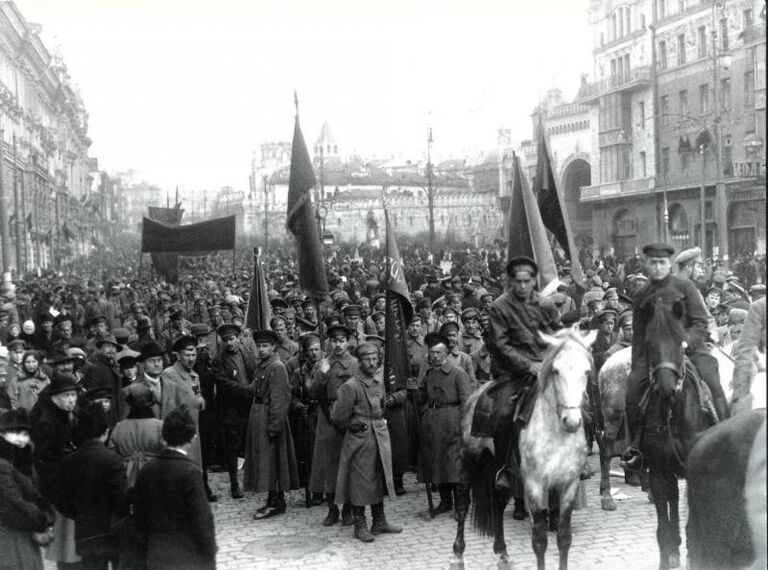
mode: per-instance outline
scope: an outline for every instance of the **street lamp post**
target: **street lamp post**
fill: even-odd
[[[434,216],[434,192],[432,184],[432,174],[431,151],[433,140],[431,125],[428,126],[427,169],[427,177],[428,183],[427,192],[429,215],[429,238],[430,250],[434,260],[435,250],[435,239]]]
[[[268,194],[267,177],[266,173],[263,177],[264,206],[264,254],[266,255],[268,251]]]

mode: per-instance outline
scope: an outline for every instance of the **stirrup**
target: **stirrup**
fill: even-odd
[[[621,455],[620,464],[624,469],[638,470],[642,468],[644,463],[642,451],[635,447],[630,447]]]

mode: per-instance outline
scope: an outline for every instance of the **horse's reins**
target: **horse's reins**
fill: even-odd
[[[681,371],[679,366],[672,362],[668,361],[662,361],[651,368],[649,376],[651,385],[655,384],[655,374],[660,370],[666,369],[671,371],[676,374],[677,378],[675,389],[675,394],[681,394],[685,378],[685,374]],[[667,411],[665,424],[670,448],[673,455],[685,472],[686,469],[686,463],[680,455],[678,451],[672,436],[671,421],[672,411],[671,406]],[[646,401],[642,408],[644,410],[650,397],[651,390],[650,386],[645,395],[648,398],[644,398]]]

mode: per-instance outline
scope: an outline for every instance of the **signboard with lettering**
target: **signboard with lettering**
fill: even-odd
[[[731,164],[733,171],[733,176],[743,178],[766,176],[766,164],[758,162],[733,162]]]

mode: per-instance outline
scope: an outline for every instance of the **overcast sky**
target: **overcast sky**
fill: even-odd
[[[323,121],[327,120],[343,152],[382,157],[401,154],[415,157],[425,151],[427,114],[431,110],[436,155],[460,155],[467,149],[494,148],[499,126],[511,128],[514,142],[530,137],[530,112],[554,83],[571,99],[577,91],[581,73],[592,73],[590,36],[587,24],[588,0],[15,0],[27,20],[43,25],[43,37],[50,50],[58,46],[90,114],[91,153],[107,171],[135,169],[147,180],[168,189],[213,190],[225,185],[246,189],[252,152],[264,140],[290,140],[293,127],[293,89],[299,93],[302,127],[309,146],[317,139]]]

